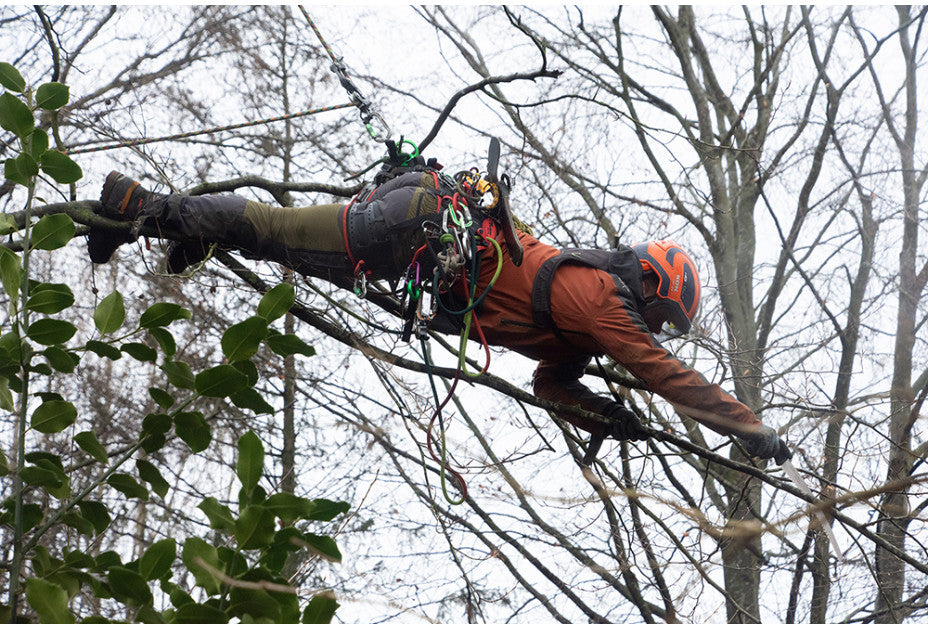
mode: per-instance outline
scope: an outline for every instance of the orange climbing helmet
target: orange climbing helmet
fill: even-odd
[[[689,255],[675,242],[668,240],[661,240],[637,244],[632,247],[639,257],[643,271],[651,271],[657,276],[658,282],[657,292],[654,298],[649,301],[642,315],[650,330],[655,333],[666,332],[679,335],[687,333],[698,309],[700,294],[700,286],[695,264]]]

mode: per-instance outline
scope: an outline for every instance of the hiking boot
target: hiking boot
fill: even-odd
[[[157,196],[144,188],[136,181],[116,171],[112,171],[107,177],[103,186],[100,200],[103,207],[103,215],[116,220],[134,221],[138,216],[143,206]]]
[[[199,264],[206,258],[209,253],[211,246],[209,242],[194,241],[180,242],[174,241],[168,246],[166,269],[169,274],[181,274],[189,267]]]
[[[131,222],[135,221],[146,204],[158,196],[145,189],[137,182],[118,172],[114,171],[107,176],[103,186],[100,199],[103,208],[97,214],[114,220]],[[91,261],[97,264],[109,261],[116,249],[123,244],[134,242],[138,236],[133,233],[118,233],[105,229],[91,227],[88,237],[88,251]]]

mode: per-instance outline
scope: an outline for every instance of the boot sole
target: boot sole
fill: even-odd
[[[112,171],[106,178],[102,188],[100,200],[104,210],[104,215],[116,218],[124,216],[132,195],[139,183],[116,171]],[[125,191],[116,189],[124,182],[128,184]]]

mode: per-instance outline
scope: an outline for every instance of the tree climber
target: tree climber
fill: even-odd
[[[789,457],[787,445],[747,407],[672,356],[653,337],[665,330],[687,333],[699,305],[700,287],[694,262],[676,243],[664,240],[604,250],[556,249],[521,231],[516,232],[523,256],[518,266],[500,233],[500,224],[480,201],[485,183],[470,170],[448,178],[433,160],[427,165],[419,159],[407,167],[387,167],[347,205],[333,204],[294,208],[274,207],[231,194],[197,196],[154,194],[121,173],[112,172],[103,184],[101,216],[136,223],[130,236],[99,228],[90,229],[88,247],[92,263],[106,263],[119,245],[136,240],[141,225],[180,233],[185,240],[170,243],[166,268],[173,274],[205,259],[211,246],[240,250],[246,257],[278,262],[302,274],[326,280],[342,287],[363,284],[368,277],[393,282],[434,273],[435,298],[442,303],[428,327],[446,332],[463,330],[462,314],[469,304],[476,316],[468,335],[491,345],[506,347],[538,361],[533,392],[540,398],[582,408],[609,418],[604,423],[565,414],[560,417],[597,437],[638,440],[647,436],[636,415],[619,403],[594,393],[578,380],[593,356],[608,355],[679,411],[721,434],[741,437],[749,455],[764,459]],[[415,307],[407,307],[407,319],[416,323]]]

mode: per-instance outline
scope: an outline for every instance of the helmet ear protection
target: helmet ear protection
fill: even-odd
[[[642,315],[652,333],[668,333],[672,335],[681,335],[687,333],[698,309],[700,294],[700,286],[695,264],[679,245],[669,239],[636,244],[632,247],[638,256],[643,270],[653,272],[658,281],[656,296],[648,302]]]

